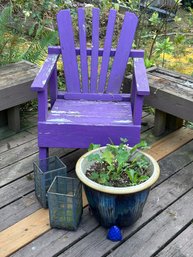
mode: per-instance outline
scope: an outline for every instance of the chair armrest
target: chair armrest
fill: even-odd
[[[136,87],[137,95],[141,95],[146,96],[144,95],[149,95],[150,92],[148,80],[145,66],[143,58],[134,58],[134,74],[136,83]]]
[[[58,60],[59,54],[48,54],[48,55],[43,65],[39,71],[31,86],[31,89],[34,91],[43,91],[49,80],[55,67],[57,60]]]

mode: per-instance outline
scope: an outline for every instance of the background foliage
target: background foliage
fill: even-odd
[[[146,50],[145,62],[147,67],[154,65],[161,65],[182,71],[182,65],[181,64],[184,58],[186,62],[186,67],[191,66],[184,71],[191,75],[192,60],[191,51],[193,43],[192,27],[193,21],[193,9],[191,9],[189,0],[184,0],[183,3],[188,10],[181,7],[181,0],[172,0],[176,1],[174,6],[168,10],[168,15],[164,15],[154,11],[149,11],[149,7],[153,2],[145,0],[145,8],[140,8],[140,0],[119,0],[115,1],[107,0],[82,1],[60,0],[13,0],[11,1],[4,1],[0,5],[0,51],[1,55],[0,64],[1,65],[25,59],[41,65],[46,55],[48,45],[56,45],[59,43],[56,24],[56,14],[60,9],[69,8],[74,18],[75,32],[76,37],[78,38],[78,30],[76,26],[76,9],[80,6],[86,6],[87,14],[87,36],[91,41],[91,34],[90,30],[91,24],[91,9],[93,5],[101,9],[101,28],[100,35],[102,43],[105,36],[105,31],[109,9],[114,8],[118,10],[118,17],[116,25],[116,31],[114,39],[115,45],[117,37],[123,17],[123,13],[125,8],[137,14],[139,18],[139,23],[133,48],[142,48]],[[177,14],[173,15],[177,9]],[[189,57],[186,59],[187,52]],[[92,1],[92,5],[88,4]]]

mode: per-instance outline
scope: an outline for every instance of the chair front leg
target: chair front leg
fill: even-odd
[[[39,147],[39,160],[48,158],[49,154],[49,149],[46,147]]]
[[[42,122],[46,121],[48,112],[48,110],[47,95],[48,95],[47,84],[43,91],[38,92],[38,122]],[[39,147],[39,160],[43,159],[48,158],[48,148],[46,147]],[[39,129],[38,127],[38,131],[39,133]]]
[[[143,95],[138,95],[137,92],[136,86],[137,88],[135,76],[134,75],[132,80],[131,95],[131,104],[133,116],[133,121],[134,125],[141,125],[142,112],[144,97]]]

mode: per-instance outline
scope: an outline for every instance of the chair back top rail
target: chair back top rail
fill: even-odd
[[[135,57],[139,58],[144,56],[143,50],[131,50],[138,21],[137,15],[126,11],[116,48],[115,50],[112,47],[114,33],[114,29],[116,20],[116,10],[111,9],[109,13],[105,39],[103,49],[99,48],[100,29],[99,27],[100,11],[97,7],[92,9],[92,46],[89,50],[87,46],[86,37],[86,17],[84,8],[79,8],[78,13],[79,48],[75,47],[74,34],[70,10],[62,10],[58,13],[57,18],[58,28],[61,48],[55,47],[49,48],[49,52],[51,55],[54,51],[59,52],[61,51],[67,88],[67,92],[82,93],[119,93],[129,57]],[[110,57],[114,57],[111,69]],[[101,64],[99,64],[99,57],[102,56]],[[88,56],[91,56],[90,64],[88,62]],[[77,59],[77,55],[81,55],[79,59]]]
[[[130,53],[129,58],[144,58],[144,50],[140,49],[131,49]],[[61,48],[60,46],[48,46],[48,54],[51,55],[60,54],[62,53]],[[92,56],[93,50],[92,48],[88,47],[87,48],[87,56]],[[110,57],[114,57],[116,53],[116,49],[112,48],[111,47],[110,56]],[[97,53],[99,57],[103,56],[103,48],[99,48]],[[80,48],[78,47],[76,47],[75,50],[77,56],[80,55]]]

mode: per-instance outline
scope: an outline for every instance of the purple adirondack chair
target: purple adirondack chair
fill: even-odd
[[[126,11],[116,50],[112,48],[112,41],[116,17],[116,11],[110,9],[104,44],[104,48],[99,48],[99,19],[100,11],[97,7],[92,9],[92,47],[87,49],[86,35],[85,12],[83,8],[78,8],[79,48],[75,47],[71,15],[69,10],[62,10],[58,13],[57,18],[60,42],[60,46],[49,47],[47,58],[32,85],[32,89],[38,92],[38,134],[39,158],[44,160],[48,155],[48,148],[54,147],[71,148],[87,148],[90,143],[98,143],[104,145],[112,141],[116,144],[120,143],[120,137],[128,139],[130,146],[132,146],[140,141],[140,134],[142,110],[144,96],[149,94],[149,89],[144,62],[144,50],[132,50],[132,45],[138,20],[135,14]],[[129,57],[133,58],[134,68],[131,91],[126,94],[121,94],[120,90],[126,67]],[[64,66],[64,71],[67,88],[65,92],[58,91],[57,84],[57,60],[61,53]],[[48,98],[48,85],[51,102],[51,110],[48,112],[47,96]],[[109,77],[108,74],[109,64],[110,58],[114,58]],[[80,66],[79,68],[77,58],[80,54]],[[91,59],[90,65],[88,65],[88,55]],[[99,66],[99,57],[103,59]]]

